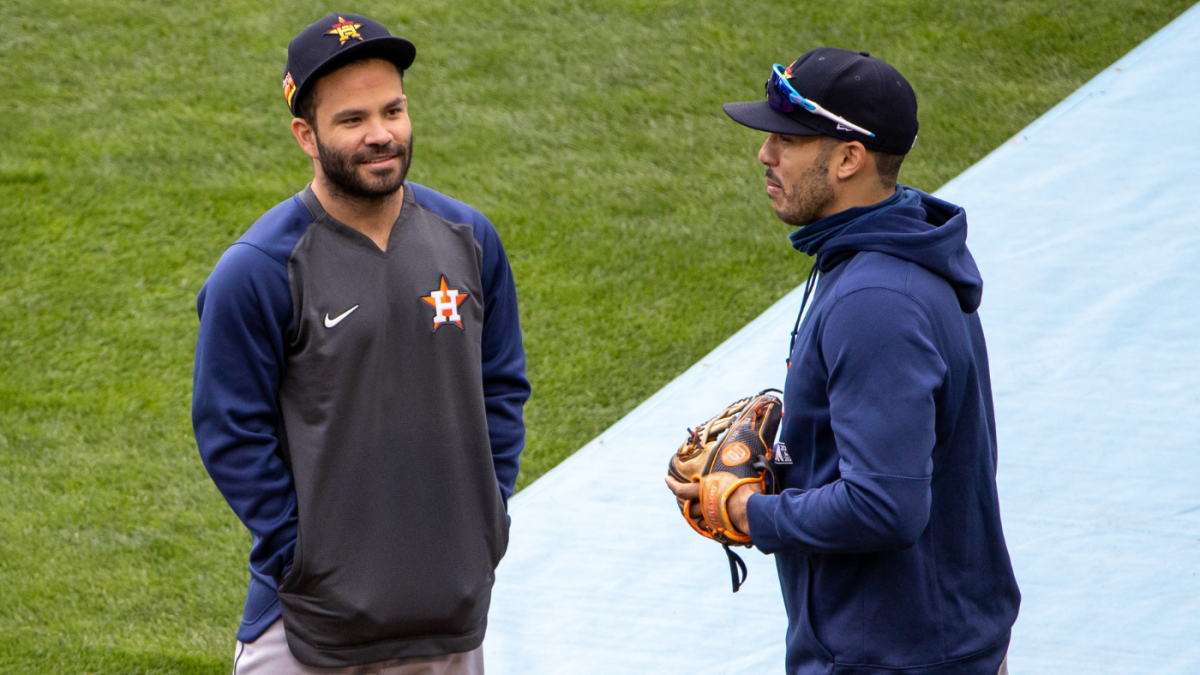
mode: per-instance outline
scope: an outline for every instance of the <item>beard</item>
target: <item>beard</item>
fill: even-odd
[[[321,168],[332,189],[345,197],[362,202],[380,202],[392,196],[403,186],[411,161],[412,134],[403,142],[391,142],[385,145],[370,145],[358,152],[350,154],[322,144],[318,135],[316,140]],[[400,165],[381,174],[362,168],[362,164],[397,157]]]
[[[821,150],[811,166],[802,173],[798,179],[789,185],[785,185],[769,167],[766,171],[767,177],[780,185],[783,192],[784,205],[775,207],[778,218],[787,224],[799,227],[804,227],[817,221],[835,200],[836,196],[828,174],[833,145]]]

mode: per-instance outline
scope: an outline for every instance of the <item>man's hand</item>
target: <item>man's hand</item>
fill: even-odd
[[[700,510],[698,502],[699,494],[699,483],[694,482],[690,483],[684,483],[667,476],[665,479],[668,487],[675,495],[679,500],[691,500],[691,515],[696,518],[700,518]]]
[[[727,500],[726,505],[730,520],[736,529],[742,534],[749,535],[749,528],[747,512],[747,501],[752,494],[761,493],[761,487],[757,484],[745,484],[736,489]],[[697,482],[687,483],[679,482],[669,476],[665,479],[669,489],[681,500],[692,500],[691,507],[691,515],[696,518],[700,517],[699,495],[700,487]]]

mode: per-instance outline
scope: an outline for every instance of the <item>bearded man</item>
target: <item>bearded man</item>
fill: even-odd
[[[415,47],[366,17],[340,13],[317,21],[291,40],[283,83],[295,139],[312,161],[314,179],[304,190],[270,210],[225,252],[199,294],[193,409],[194,430],[205,468],[252,536],[249,588],[236,648],[235,675],[351,672],[395,675],[483,673],[482,646],[494,573],[508,543],[507,499],[513,492],[524,442],[523,406],[529,394],[513,276],[496,230],[479,211],[407,180],[413,139],[402,77],[415,58]]]
[[[996,482],[997,444],[987,354],[979,315],[983,282],[966,244],[967,220],[963,209],[896,182],[902,162],[917,138],[917,100],[911,86],[894,67],[866,53],[818,47],[786,67],[775,65],[766,83],[766,100],[724,105],[733,121],[768,134],[757,156],[766,169],[766,192],[780,220],[798,229],[790,236],[794,248],[816,257],[793,336],[784,391],[784,416],[772,461],[782,490],[778,495],[756,494],[747,484],[731,495],[727,506],[734,525],[760,549],[775,556],[788,616],[786,669],[789,675],[839,673],[890,675],[990,675],[1006,671],[1005,660],[1020,598],[1002,531]],[[667,480],[679,499],[697,499],[698,486]]]

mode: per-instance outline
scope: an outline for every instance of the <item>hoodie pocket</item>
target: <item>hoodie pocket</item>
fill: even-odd
[[[302,543],[303,539],[300,533],[299,523],[297,526],[297,537],[293,554],[292,566],[284,576],[280,582],[278,588],[278,592],[288,592],[293,591],[298,587],[298,583],[302,576],[303,570],[303,552]]]
[[[802,633],[802,639],[805,647],[819,659],[825,663],[834,663],[835,658],[832,652],[819,638],[816,629],[816,625],[813,619],[813,611],[815,583],[815,571],[812,565],[807,565],[807,583],[808,587],[805,601],[801,615],[805,624]]]
[[[496,500],[498,512],[500,516],[496,535],[498,539],[491,545],[492,551],[491,560],[493,569],[495,569],[506,554],[509,543],[511,524],[511,517],[508,515],[506,506],[497,487],[497,495]]]

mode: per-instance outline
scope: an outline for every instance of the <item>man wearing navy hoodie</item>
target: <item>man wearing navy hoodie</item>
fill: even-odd
[[[785,414],[774,459],[783,493],[773,496],[755,494],[747,485],[730,497],[732,521],[764,552],[775,554],[788,618],[787,673],[992,675],[1006,672],[1006,654],[1020,599],[1002,531],[996,483],[997,447],[988,362],[979,315],[983,283],[966,244],[967,222],[964,209],[895,182],[902,162],[918,131],[916,94],[896,69],[864,52],[819,47],[785,68],[775,65],[766,86],[767,101],[725,104],[724,109],[734,121],[769,134],[757,157],[766,167],[766,188],[779,219],[799,229],[790,236],[795,249],[816,257],[792,345],[784,394]],[[678,495],[694,498],[695,486],[671,485]]]

